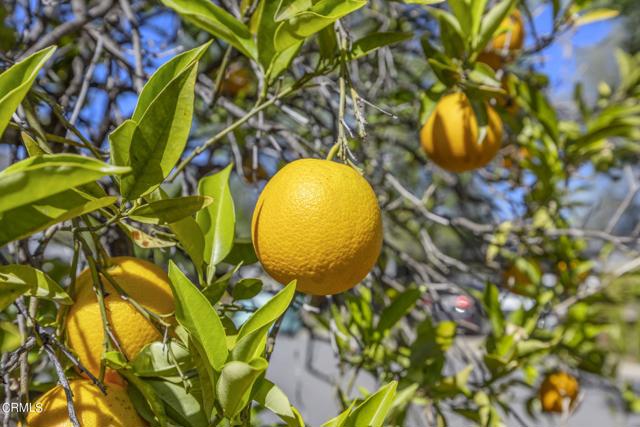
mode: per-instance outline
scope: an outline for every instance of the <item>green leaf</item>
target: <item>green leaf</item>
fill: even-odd
[[[463,0],[449,0],[448,4],[454,14],[459,27],[466,37],[469,33],[471,29],[472,18],[470,13],[471,9],[467,1]],[[475,0],[471,2],[472,4]]]
[[[266,303],[251,315],[251,316],[242,326],[238,334],[238,341],[250,333],[267,325],[272,325],[287,309],[295,294],[296,284],[295,279],[286,286]]]
[[[131,367],[138,376],[146,377],[161,376],[167,377],[179,375],[177,367],[180,367],[183,372],[187,371],[194,366],[187,349],[176,340],[171,340],[167,343],[159,342],[153,342],[143,348],[135,357],[131,362]]]
[[[45,154],[52,154],[51,150],[44,143],[40,144],[37,140],[33,139],[29,134],[23,131],[20,134],[24,145],[30,157]]]
[[[483,303],[493,329],[493,336],[499,336],[503,335],[505,330],[504,319],[504,315],[503,315],[499,300],[499,290],[494,284],[487,284],[485,287],[485,291],[483,297]]]
[[[397,386],[397,382],[393,381],[381,388],[375,393],[369,396],[349,414],[346,424],[346,426],[351,427],[367,426],[374,427],[382,427],[386,417],[393,403]]]
[[[408,4],[429,5],[430,5],[442,3],[446,0],[401,0],[402,3]]]
[[[182,427],[206,427],[210,426],[198,398],[201,396],[200,383],[192,381],[192,388],[187,392],[183,386],[168,381],[156,380],[146,380],[145,382],[150,385],[157,396],[164,402],[166,411],[168,416]]]
[[[619,15],[619,11],[612,9],[602,8],[590,10],[582,14],[574,21],[574,25],[577,27],[605,20],[608,20],[616,17]]]
[[[465,51],[465,36],[461,27],[461,25],[453,15],[441,9],[431,8],[431,13],[437,17],[440,27],[441,34],[440,37],[446,53],[450,58],[462,58]]]
[[[169,271],[170,283],[176,303],[176,317],[179,323],[188,331],[190,335],[201,347],[208,363],[217,371],[221,370],[227,357],[226,337],[222,323],[217,313],[203,294],[189,280],[172,261],[169,262]]]
[[[71,189],[37,201],[29,205],[23,206],[0,213],[0,247],[12,241],[25,238],[31,235],[46,229],[56,224],[114,204],[118,198],[114,196],[108,196],[96,198],[76,189]]]
[[[267,339],[267,335],[272,324],[268,324],[245,335],[236,342],[231,352],[230,359],[239,361],[248,362],[264,354]]]
[[[212,201],[211,197],[201,196],[189,196],[155,201],[135,208],[128,212],[128,216],[132,219],[139,222],[150,224],[167,224],[174,223],[178,221],[194,214],[201,209],[210,205]]]
[[[333,27],[330,26],[325,28],[318,33],[318,43],[320,55],[322,59],[332,62],[338,58],[338,43],[336,33]],[[369,43],[367,42],[362,48],[358,49],[360,52],[356,52],[352,45],[351,56],[354,59],[358,57],[366,55],[368,52],[364,51]],[[367,38],[370,36],[364,36],[362,40]],[[358,42],[354,42],[354,44]]]
[[[135,199],[156,189],[170,172],[181,157],[189,135],[192,119],[194,103],[194,90],[197,73],[198,61],[208,47],[209,43],[176,56],[157,70],[143,89],[132,118],[125,121],[109,135],[113,164],[132,167],[132,172],[121,179],[120,186],[122,195],[129,200]]]
[[[349,415],[353,409],[355,405],[355,401],[353,401],[349,407],[344,411],[337,416],[330,420],[324,423],[321,427],[343,427],[346,425]]]
[[[268,409],[279,417],[286,423],[288,427],[304,427],[304,423],[297,413],[291,405],[288,398],[282,390],[270,381],[266,379],[261,379],[257,384],[254,393],[253,399],[263,407]]]
[[[481,23],[476,45],[474,51],[479,52],[483,50],[492,38],[502,22],[509,14],[515,5],[516,0],[502,0],[491,8],[484,18]]]
[[[145,410],[143,414],[152,415],[147,412],[151,411],[155,419],[148,421],[153,421],[153,425],[159,424],[160,427],[167,427],[169,426],[165,407],[159,395],[154,389],[149,382],[141,379],[137,376],[129,369],[118,370],[120,374],[125,377],[129,384],[129,392],[136,400],[139,399],[143,401]]]
[[[189,255],[199,275],[202,275],[204,259],[203,260],[204,248],[204,236],[195,219],[191,216],[187,216],[176,222],[170,223],[169,227],[185,252]],[[148,199],[153,201],[162,200],[169,200],[170,198],[162,188],[159,188],[150,194]]]
[[[216,386],[216,392],[219,403],[225,415],[229,418],[234,418],[246,405],[250,398],[250,393],[253,386],[256,381],[266,370],[268,366],[268,362],[262,358],[257,358],[248,363],[237,361],[232,361],[225,364],[222,370]]]
[[[121,174],[128,172],[130,168],[109,165],[93,158],[70,154],[56,154],[54,155],[42,155],[28,158],[12,165],[0,172],[0,213],[24,206],[47,197],[84,184],[95,181],[105,176]]]
[[[244,265],[248,265],[256,263],[258,260],[255,250],[251,241],[235,240],[232,249],[223,262],[230,264],[235,265],[242,263]]]
[[[208,32],[212,35],[225,41],[237,49],[249,58],[257,59],[257,53],[255,44],[248,28],[241,22],[229,13],[209,0],[161,0],[164,5],[176,11],[188,22]]]
[[[214,266],[221,262],[229,253],[233,244],[235,224],[235,213],[233,200],[229,187],[229,178],[232,168],[231,164],[216,174],[205,177],[200,180],[198,188],[200,194],[213,198],[213,203],[197,213],[196,220],[202,231],[205,239],[204,254],[204,260],[209,266]]]
[[[140,229],[124,222],[118,222],[117,224],[129,237],[136,245],[144,249],[166,248],[175,246],[175,242],[166,235],[151,235]]]
[[[419,289],[411,288],[413,289],[408,289],[397,296],[390,305],[384,308],[380,316],[376,329],[380,336],[382,338],[386,332],[390,329],[412,309],[417,301],[420,297],[421,293]]]
[[[0,75],[0,137],[3,134],[13,114],[16,110],[36,79],[39,71],[56,50],[56,46],[51,46],[35,53],[10,67]]]
[[[471,36],[471,39],[474,39],[478,33],[481,25],[483,14],[488,0],[472,0],[470,7],[470,11],[471,27],[469,31],[469,35]]]
[[[0,353],[7,353],[12,351],[18,348],[21,344],[22,340],[18,327],[12,323],[7,321],[0,321]]]
[[[378,32],[376,33],[370,34],[359,39],[353,43],[349,56],[350,59],[357,59],[363,57],[376,50],[382,47],[401,42],[412,38],[414,33],[408,32]],[[333,53],[335,54],[335,49]]]
[[[275,33],[274,44],[276,51],[283,51],[303,41],[343,17],[365,6],[367,2],[366,0],[320,0],[307,10],[298,13],[294,16],[283,22],[279,25]]]
[[[23,265],[11,264],[13,265],[0,266],[0,310],[3,310],[15,301],[15,299],[22,295],[33,296],[39,298],[55,301],[61,304],[69,305],[73,302],[67,293],[53,280],[46,273],[27,265]]]
[[[256,295],[262,291],[263,284],[261,280],[253,278],[246,278],[237,282],[233,287],[231,294],[234,300],[252,299]]]

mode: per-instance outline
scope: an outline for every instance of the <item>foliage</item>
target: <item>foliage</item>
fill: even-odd
[[[534,65],[559,35],[579,26],[614,17],[619,11],[595,1],[452,0],[448,1],[270,0],[241,1],[125,0],[116,5],[55,4],[46,13],[9,1],[0,11],[8,24],[0,30],[0,39],[17,41],[0,55],[0,135],[9,166],[0,172],[0,370],[3,380],[19,384],[17,395],[7,386],[3,398],[24,401],[46,388],[41,378],[76,376],[80,367],[64,343],[65,308],[73,302],[77,271],[87,265],[96,280],[113,255],[134,254],[167,267],[175,300],[177,325],[129,361],[115,346],[107,345],[98,382],[107,381],[107,366],[124,377],[137,411],[153,426],[260,425],[265,410],[288,426],[304,426],[303,416],[269,375],[268,368],[285,313],[297,312],[312,336],[329,340],[348,383],[336,385],[341,414],[327,414],[325,426],[402,426],[417,412],[439,427],[458,415],[479,426],[503,426],[515,418],[540,416],[536,390],[543,374],[562,368],[582,378],[593,374],[615,387],[621,357],[638,355],[638,339],[627,339],[638,323],[624,314],[638,311],[638,227],[635,207],[640,131],[640,56],[617,51],[618,83],[589,89],[577,84],[569,111],[559,108],[548,78]],[[283,164],[299,157],[334,157],[362,172],[376,192],[384,217],[384,250],[369,277],[352,291],[326,298],[296,294],[296,282],[277,285],[262,273],[250,241],[249,221],[256,193]],[[487,134],[487,105],[499,112],[506,129],[502,151],[485,170],[455,175],[439,169],[419,151],[417,130],[432,113],[441,97],[458,90],[470,99],[479,128],[479,145]],[[503,52],[499,68],[482,61],[505,20],[518,8],[529,32],[535,24],[531,8],[540,3],[551,10],[552,33],[540,36],[534,31],[523,51]],[[581,218],[601,179],[618,180],[623,173],[629,190],[600,224]],[[457,322],[442,314],[443,294],[465,295],[479,307],[481,325]],[[256,83],[233,99],[220,90],[232,64],[249,69]],[[640,400],[631,384],[615,390],[628,411],[638,411]],[[360,390],[362,398],[354,398],[353,387],[361,372],[375,377],[378,391]],[[523,386],[532,393],[525,409],[513,404],[508,393]],[[270,299],[255,310],[249,302],[266,292]],[[517,309],[506,310],[506,299],[518,300]],[[34,37],[36,22],[48,31]],[[162,326],[164,322],[130,301]],[[18,25],[24,13],[34,19]],[[110,328],[103,309],[103,328]]]

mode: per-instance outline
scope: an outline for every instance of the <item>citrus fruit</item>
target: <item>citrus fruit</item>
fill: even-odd
[[[503,52],[508,51],[510,52],[519,50],[523,47],[524,37],[524,27],[521,13],[516,9],[513,13],[502,21],[496,32],[496,37],[494,37],[490,43],[490,49],[496,51]]]
[[[514,263],[503,272],[503,279],[504,287],[514,294],[525,296],[530,296],[536,293],[535,285],[527,272]],[[542,272],[538,262],[534,260],[528,260],[528,264],[534,269],[538,276],[540,276]]]
[[[579,391],[579,384],[576,378],[565,372],[557,372],[549,375],[545,378],[540,387],[539,396],[543,411],[548,412],[562,413],[564,408],[571,409],[574,407]],[[569,399],[565,405],[565,399]]]
[[[485,51],[478,54],[477,61],[485,64],[492,68],[495,72],[502,67],[504,62],[504,58],[496,52],[490,51]]]
[[[511,74],[505,73],[501,80],[501,87],[507,93],[504,95],[498,96],[496,100],[498,106],[504,109],[509,115],[513,116],[517,115],[520,108],[517,102],[517,91],[515,87],[515,77]]]
[[[485,51],[481,52],[477,57],[477,61],[487,64],[495,71],[503,67],[506,62],[513,57],[515,52],[522,49],[524,41],[524,27],[522,17],[519,11],[515,10],[512,14],[503,20],[496,32],[497,35],[491,40]]]
[[[265,270],[278,281],[285,284],[297,278],[297,290],[314,295],[326,295],[340,293],[353,287],[366,276],[377,260],[382,244],[382,226],[381,215],[376,196],[368,182],[351,167],[328,160],[304,159],[289,163],[269,180],[258,200],[252,219],[252,237],[255,251]]]
[[[115,384],[106,384],[106,395],[96,386],[88,380],[74,380],[69,382],[73,396],[73,401],[77,417],[82,427],[142,427],[147,425],[137,414],[128,396],[125,388]],[[65,392],[62,386],[58,385],[53,388],[36,400],[32,406],[32,410],[26,418],[26,426],[31,427],[71,427],[72,423],[69,419]]]
[[[225,76],[222,81],[220,89],[221,93],[228,96],[235,96],[248,89],[253,79],[250,71],[243,64],[233,63],[227,70]]]
[[[66,329],[68,344],[78,356],[81,363],[91,372],[97,375],[100,369],[100,361],[103,350],[103,327],[99,304],[94,290],[91,271],[87,269],[76,278],[76,298],[67,316]],[[162,269],[151,263],[140,259],[127,257],[116,257],[111,259],[107,272],[128,296],[148,310],[161,315],[171,314],[174,310],[174,303],[168,277]],[[127,358],[132,359],[146,344],[162,339],[161,335],[153,323],[144,316],[129,302],[124,300],[107,279],[103,277],[102,282],[105,293],[105,306],[111,329]]]
[[[500,148],[502,135],[502,121],[494,109],[487,105],[488,126],[486,135],[483,141],[478,141],[479,131],[474,111],[467,97],[462,93],[452,93],[441,98],[420,131],[420,138],[422,147],[431,160],[444,169],[453,172],[463,172],[483,167],[493,159]]]

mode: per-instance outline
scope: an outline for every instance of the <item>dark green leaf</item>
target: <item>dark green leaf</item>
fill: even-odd
[[[380,316],[376,329],[380,336],[382,338],[386,332],[390,329],[403,317],[411,310],[421,295],[420,290],[413,288],[415,289],[408,289],[397,296],[390,305],[384,308]]]
[[[365,56],[374,51],[382,47],[386,46],[407,40],[413,37],[413,33],[409,32],[380,32],[376,33],[370,34],[354,42],[349,57],[352,59],[356,59]],[[335,50],[333,52],[335,55]]]
[[[244,241],[236,240],[230,252],[227,256],[223,261],[226,263],[236,265],[241,263],[244,265],[249,265],[257,262],[258,259],[251,241]]]
[[[247,278],[239,281],[235,284],[232,289],[232,296],[234,300],[250,299],[257,295],[262,289],[263,284],[261,280],[253,278]]]
[[[177,222],[186,217],[193,215],[201,209],[210,205],[212,201],[211,197],[201,196],[187,196],[178,198],[153,201],[149,203],[135,208],[128,212],[128,216],[135,221],[151,224],[168,224]]]
[[[185,252],[189,255],[200,276],[202,274],[204,261],[203,257],[204,253],[204,236],[195,219],[195,218],[188,216],[180,220],[169,224],[169,228],[174,232],[176,238]],[[162,188],[159,188],[149,195],[149,199],[154,201],[161,200],[168,200],[169,198]]]

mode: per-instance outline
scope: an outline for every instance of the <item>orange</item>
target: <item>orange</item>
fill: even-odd
[[[514,294],[525,296],[530,296],[535,294],[534,284],[527,273],[514,264],[512,265],[503,272],[503,279],[504,287]],[[540,264],[534,260],[529,260],[529,262],[540,275],[541,273]]]
[[[496,35],[491,41],[484,52],[479,53],[477,61],[487,64],[495,71],[503,67],[508,60],[513,57],[514,52],[521,50],[524,43],[524,27],[522,17],[519,11],[515,10],[511,15],[502,21],[499,27],[496,31]]]
[[[524,26],[521,13],[516,9],[513,13],[502,21],[496,32],[497,36],[490,42],[490,50],[502,52],[508,51],[511,52],[522,49],[524,41]]]
[[[297,278],[297,289],[302,292],[315,295],[326,295],[344,292],[363,280],[374,265],[381,250],[382,240],[382,226],[381,215],[376,196],[368,182],[353,168],[333,161],[313,159],[303,159],[289,163],[271,178],[258,199],[252,220],[252,238],[256,253],[265,270],[283,285]]]
[[[431,160],[444,169],[453,172],[461,172],[473,170],[484,166],[492,160],[500,149],[502,134],[502,121],[494,109],[487,105],[488,122],[487,133],[483,141],[478,141],[479,136],[477,121],[474,111],[467,97],[462,93],[452,93],[441,98],[419,133],[422,147]]]
[[[545,378],[540,387],[539,396],[543,411],[548,412],[562,413],[566,405],[567,409],[573,409],[579,392],[579,384],[576,378],[565,372],[557,372],[549,375]],[[563,403],[568,399],[567,404]]]
[[[513,87],[510,80],[514,79],[513,75],[505,73],[501,80],[501,87],[507,93],[504,95],[498,96],[496,101],[498,105],[511,115],[516,115],[520,109],[518,104],[516,100],[517,96],[516,90],[512,90]]]
[[[490,51],[484,51],[479,54],[476,61],[486,64],[490,67],[495,71],[502,68],[504,62],[504,58],[496,52]]]
[[[243,65],[236,63],[229,66],[222,81],[220,89],[221,93],[228,96],[235,96],[242,92],[246,91],[249,87],[253,79],[250,71]]]
[[[103,327],[99,304],[94,291],[91,271],[87,269],[78,276],[76,281],[77,295],[68,315],[66,325],[67,340],[70,347],[78,356],[81,363],[95,375],[99,374],[101,357],[103,350]],[[117,257],[110,260],[111,264],[107,272],[128,296],[147,309],[157,314],[166,315],[174,312],[174,303],[167,274],[159,267],[149,262],[140,259],[128,257]],[[160,340],[162,336],[153,323],[145,318],[130,302],[124,301],[107,279],[102,280],[105,292],[105,305],[111,328],[126,357],[131,359],[148,343]]]
[[[133,405],[127,394],[126,389],[116,384],[106,384],[107,395],[103,394],[100,389],[88,380],[74,380],[69,382],[73,396],[73,401],[78,419],[82,427],[142,427],[147,425],[137,414]],[[69,420],[65,392],[62,386],[57,385],[39,398],[33,403],[32,408],[26,419],[26,426],[31,427],[71,427],[73,423]]]

